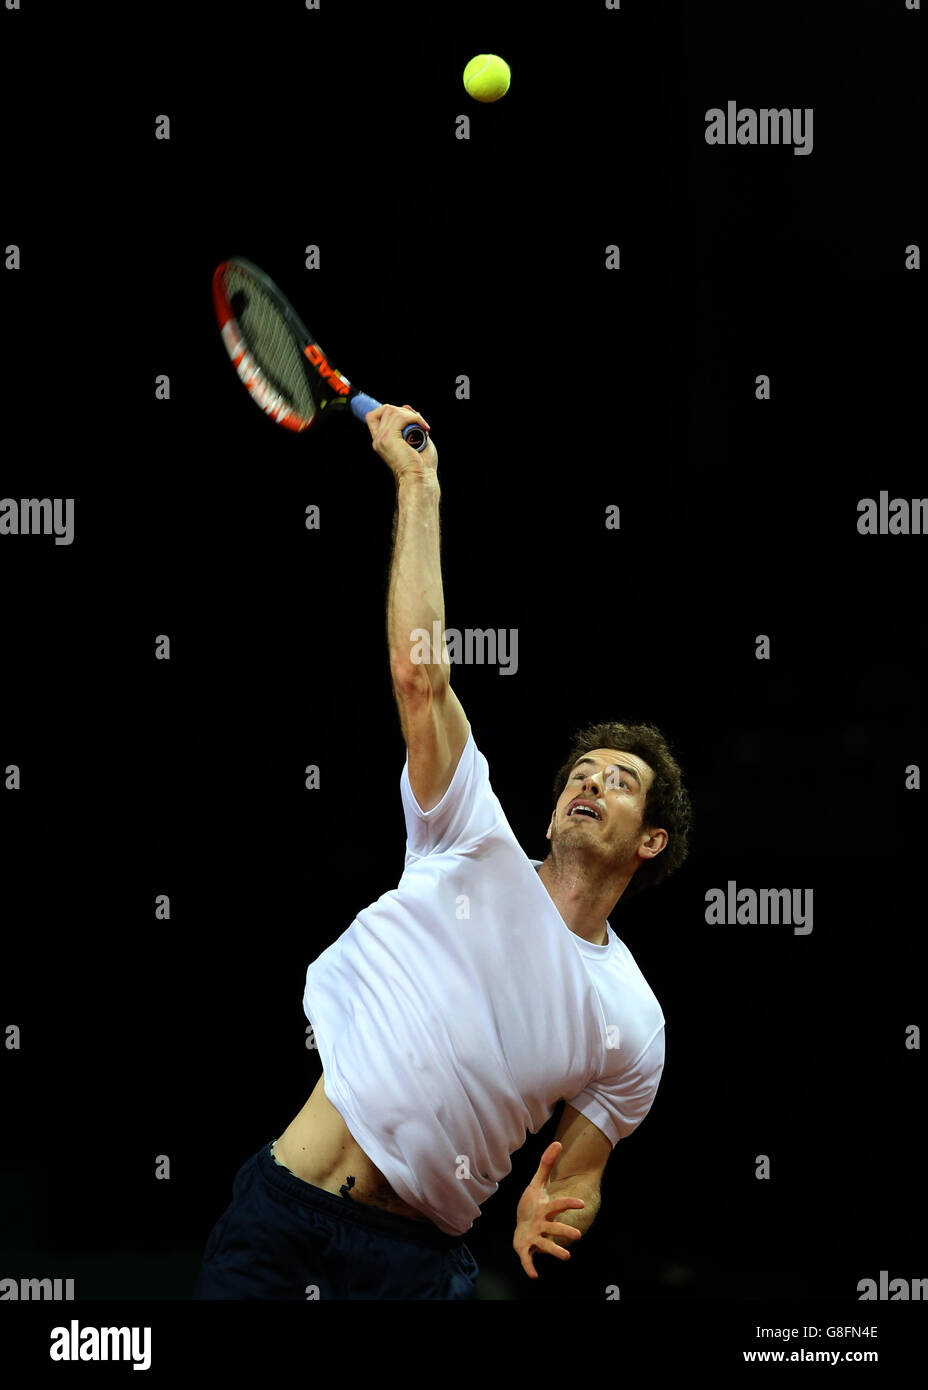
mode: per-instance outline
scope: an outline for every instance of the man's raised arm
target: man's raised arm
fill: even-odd
[[[437,475],[437,452],[430,438],[423,453],[418,453],[402,439],[402,428],[415,421],[428,430],[427,421],[410,407],[382,406],[365,417],[372,436],[373,448],[392,470],[396,484],[396,511],[387,607],[387,634],[392,682],[408,753],[410,787],[421,810],[428,811],[438,804],[449,786],[467,740],[467,717],[450,684],[450,668],[444,642],[444,605],[440,563],[439,503],[440,491]]]

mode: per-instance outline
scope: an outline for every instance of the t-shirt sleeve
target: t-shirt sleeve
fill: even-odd
[[[450,784],[440,802],[426,813],[419,806],[410,786],[408,754],[401,774],[400,785],[407,832],[406,861],[454,849],[465,851],[493,830],[503,816],[502,808],[491,788],[487,761],[476,746],[469,723],[468,737]]]
[[[665,1032],[663,1024],[636,1061],[613,1077],[598,1079],[567,1102],[598,1127],[612,1142],[613,1148],[620,1139],[628,1137],[644,1119],[650,1109],[657,1091],[664,1064],[665,1052]]]

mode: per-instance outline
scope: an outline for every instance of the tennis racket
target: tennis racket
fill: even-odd
[[[346,405],[359,420],[382,404],[360,390],[332,366],[287,299],[268,276],[250,261],[236,257],[220,264],[213,275],[213,303],[222,339],[239,377],[258,406],[272,421],[296,433],[305,430],[324,410]],[[403,429],[403,439],[419,453],[427,446],[427,432],[414,422]]]

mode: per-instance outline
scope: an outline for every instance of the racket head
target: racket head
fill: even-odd
[[[265,272],[245,258],[230,258],[219,265],[213,275],[213,304],[224,345],[242,383],[261,410],[274,422],[296,433],[305,430],[327,406],[346,402],[354,392],[348,379],[331,367],[320,347],[284,295]]]

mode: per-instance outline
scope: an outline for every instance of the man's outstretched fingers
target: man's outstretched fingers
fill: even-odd
[[[582,1199],[575,1197],[563,1197],[551,1200],[545,1208],[545,1215],[548,1220],[562,1212],[570,1209],[577,1210],[584,1210],[585,1204]]]
[[[551,1172],[559,1157],[563,1147],[559,1141],[552,1141],[542,1154],[538,1168],[532,1180],[532,1185],[541,1186],[545,1185]]]

